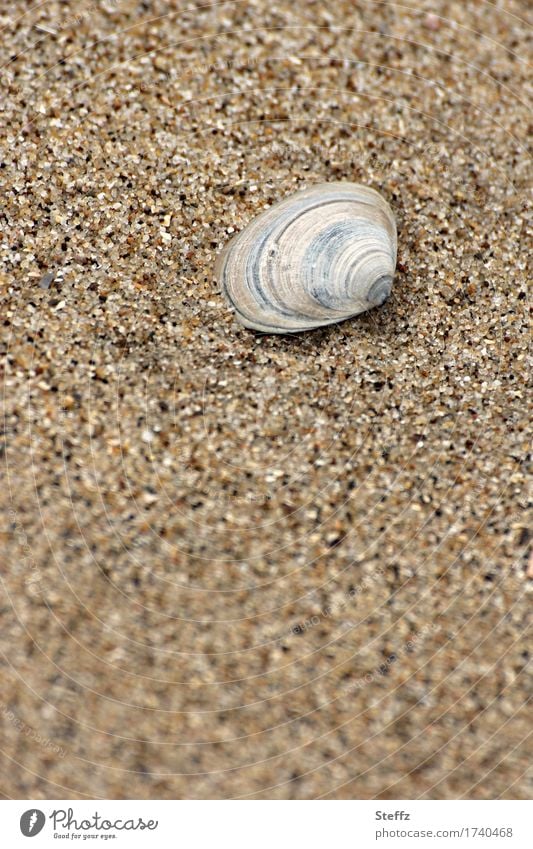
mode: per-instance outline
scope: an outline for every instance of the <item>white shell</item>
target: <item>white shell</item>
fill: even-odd
[[[349,182],[334,182],[314,186],[283,199],[259,215],[231,240],[216,262],[216,276],[238,319],[247,327],[267,333],[294,333],[342,321],[383,303],[390,293],[396,263],[397,241],[395,220],[387,202],[373,189]]]

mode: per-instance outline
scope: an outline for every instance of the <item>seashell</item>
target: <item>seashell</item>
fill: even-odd
[[[268,333],[294,333],[342,321],[383,303],[390,293],[396,263],[397,241],[395,220],[387,202],[373,189],[349,182],[333,182],[314,186],[285,198],[260,214],[232,239],[217,260],[215,273],[224,293],[240,322],[249,328]]]

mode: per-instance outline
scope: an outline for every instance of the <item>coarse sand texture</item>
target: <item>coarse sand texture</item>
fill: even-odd
[[[9,798],[489,799],[530,797],[530,597],[533,574],[528,536],[528,278],[533,254],[527,207],[530,185],[530,5],[525,2],[234,0],[230,2],[108,0],[31,3],[13,0],[0,11],[1,104],[0,109],[0,301],[2,392],[0,571],[0,793]],[[264,335],[243,327],[229,308],[213,268],[228,241],[272,204],[301,190],[335,181],[362,184],[379,192],[395,214],[399,252],[389,300],[347,321],[294,335]]]

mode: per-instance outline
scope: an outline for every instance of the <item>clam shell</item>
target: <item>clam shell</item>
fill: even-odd
[[[333,182],[314,186],[285,198],[260,214],[232,239],[217,260],[215,273],[225,295],[240,322],[249,328],[268,333],[294,333],[342,321],[384,303],[390,292],[396,263],[397,241],[395,220],[388,203],[373,189],[349,182]]]

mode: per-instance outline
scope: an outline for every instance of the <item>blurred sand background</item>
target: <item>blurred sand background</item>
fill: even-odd
[[[0,647],[1,794],[15,798],[411,798],[525,798],[530,795],[528,597],[527,469],[527,279],[532,247],[527,231],[530,31],[527,2],[318,2],[263,0],[211,4],[126,0],[31,4],[17,0],[1,12],[1,210],[0,278],[3,397]],[[238,326],[213,280],[213,259],[229,237],[268,204],[315,181],[361,180],[382,192],[398,216],[399,260],[393,295],[383,308],[338,326],[291,338],[258,336]]]

